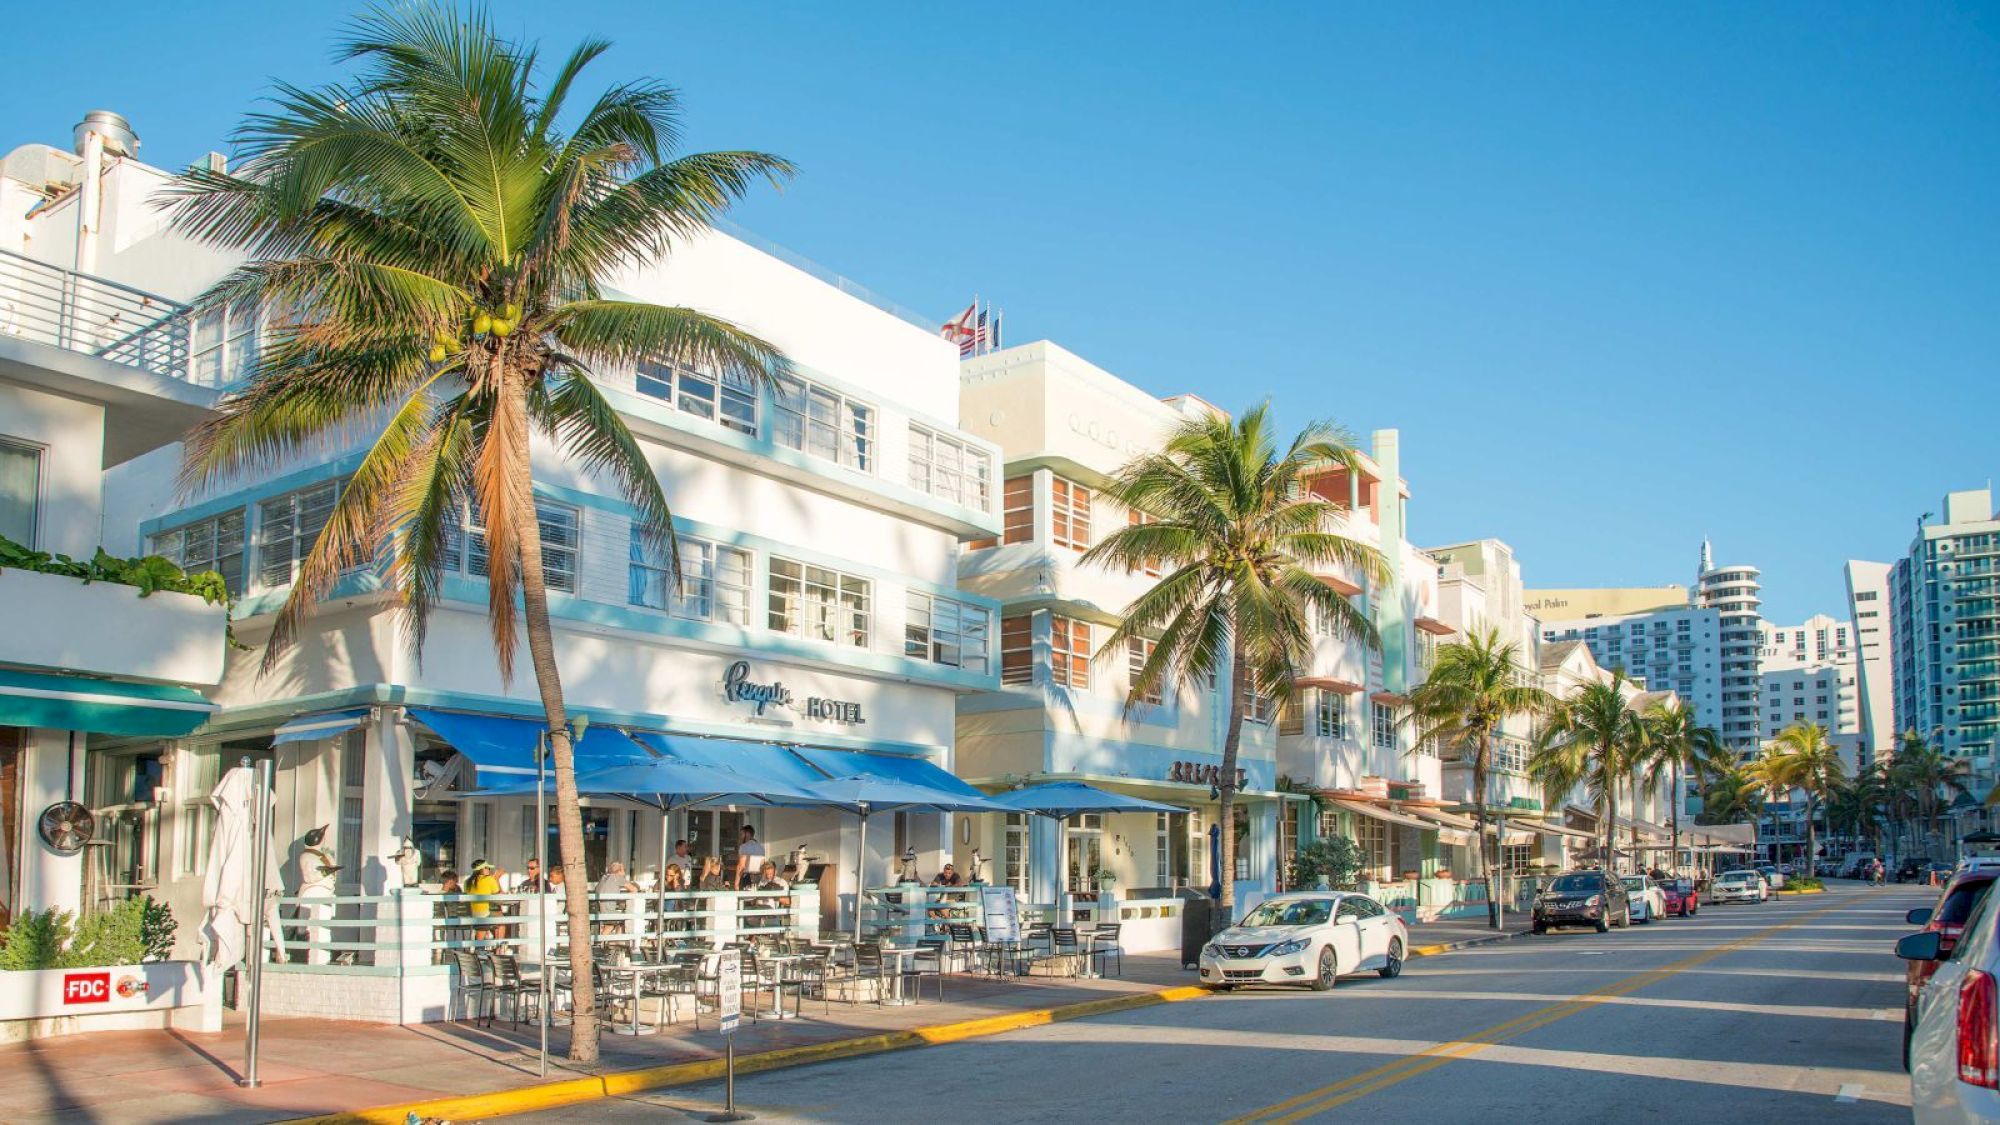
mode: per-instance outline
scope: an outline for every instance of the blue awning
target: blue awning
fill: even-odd
[[[426,727],[484,772],[532,776],[536,771],[535,750],[546,725],[534,720],[411,708],[408,715]],[[649,759],[645,749],[622,731],[591,726],[574,751],[575,767],[578,773]]]
[[[207,721],[217,708],[198,692],[185,687],[0,670],[0,725],[45,728],[111,735],[179,737],[190,733]]]
[[[632,737],[663,756],[694,764],[728,770],[752,779],[767,779],[809,789],[824,778],[792,752],[778,745],[731,739],[715,739],[637,731]]]
[[[864,752],[801,748],[796,753],[832,777],[873,777],[911,784],[959,796],[984,797],[980,791],[927,760],[920,758]]]
[[[346,733],[368,719],[369,710],[358,709],[307,715],[296,718],[278,727],[274,733],[273,744],[278,745],[294,742],[335,738]]]

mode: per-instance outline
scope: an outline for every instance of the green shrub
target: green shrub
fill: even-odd
[[[54,908],[41,912],[28,911],[18,915],[4,935],[0,935],[0,971],[93,967],[132,964],[161,959],[171,952],[176,925],[169,910],[147,899],[128,900],[78,923],[70,912]]]
[[[1292,861],[1290,885],[1296,888],[1316,888],[1323,878],[1330,887],[1337,889],[1353,889],[1357,884],[1359,874],[1366,862],[1365,854],[1353,840],[1343,837],[1328,837],[1299,848]]]
[[[1824,886],[1821,880],[1815,877],[1805,876],[1788,876],[1783,890],[1823,890]]]

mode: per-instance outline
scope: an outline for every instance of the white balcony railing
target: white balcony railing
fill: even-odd
[[[147,292],[0,250],[0,337],[13,337],[93,356],[177,380],[191,381],[190,354],[191,315],[187,306]]]

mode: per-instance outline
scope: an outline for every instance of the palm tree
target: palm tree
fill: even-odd
[[[1555,802],[1578,784],[1583,784],[1600,812],[1605,870],[1615,870],[1615,828],[1619,787],[1627,782],[1642,745],[1643,732],[1638,714],[1627,705],[1623,670],[1614,670],[1611,681],[1588,683],[1555,706],[1539,733],[1528,771]]]
[[[1119,470],[1105,490],[1120,504],[1155,518],[1117,530],[1085,554],[1086,561],[1129,573],[1150,567],[1166,570],[1164,578],[1134,601],[1099,653],[1124,653],[1131,638],[1155,639],[1152,651],[1132,680],[1128,704],[1174,685],[1211,683],[1228,676],[1228,717],[1217,788],[1221,826],[1221,915],[1233,918],[1234,833],[1232,820],[1238,755],[1247,704],[1253,691],[1288,700],[1295,670],[1310,661],[1315,645],[1315,619],[1330,623],[1336,634],[1375,645],[1377,635],[1368,617],[1314,574],[1345,568],[1382,583],[1389,573],[1378,551],[1335,530],[1343,508],[1318,497],[1308,486],[1311,476],[1336,468],[1360,472],[1359,457],[1344,432],[1326,423],[1310,424],[1280,451],[1267,405],[1258,405],[1233,422],[1219,413],[1185,421],[1170,434],[1161,450],[1139,456]]]
[[[1838,751],[1828,740],[1826,727],[1816,723],[1795,723],[1781,731],[1773,740],[1764,759],[1758,763],[1762,774],[1772,782],[1774,791],[1796,789],[1805,796],[1807,839],[1805,862],[1808,874],[1812,874],[1817,858],[1817,812],[1820,801],[1830,799],[1845,778],[1845,768]]]
[[[1487,781],[1492,762],[1492,743],[1499,728],[1511,718],[1539,719],[1556,704],[1553,695],[1527,681],[1517,666],[1518,646],[1502,642],[1496,628],[1469,636],[1468,640],[1440,646],[1428,678],[1411,693],[1409,720],[1417,726],[1416,745],[1454,749],[1473,764],[1472,792],[1477,834],[1478,873],[1488,881],[1489,926],[1499,928],[1498,900],[1491,876],[1496,864],[1487,834]]]
[[[1929,744],[1923,736],[1913,729],[1902,733],[1891,767],[1891,775],[1909,791],[1919,821],[1926,835],[1926,849],[1931,838],[1941,832],[1941,815],[1946,803],[1943,794],[1968,792],[1971,774],[1970,763]]]
[[[183,476],[195,488],[231,473],[262,471],[362,431],[374,435],[275,620],[266,651],[267,668],[345,569],[379,563],[400,604],[416,652],[468,513],[485,529],[490,630],[501,675],[510,681],[522,626],[549,733],[570,933],[589,933],[583,841],[568,717],[555,658],[530,453],[540,443],[616,483],[666,541],[662,564],[674,564],[668,501],[642,450],[588,375],[594,368],[664,357],[718,372],[768,379],[785,365],[771,344],[697,311],[605,298],[597,280],[632,261],[659,260],[674,239],[697,232],[758,182],[790,174],[787,161],[754,151],[676,155],[679,109],[676,91],[651,81],[615,85],[576,112],[570,101],[582,72],[609,44],[584,42],[550,76],[540,72],[534,47],[501,40],[484,13],[415,6],[379,9],[357,20],[339,55],[360,68],[350,83],[310,90],[281,84],[271,109],[248,118],[235,137],[244,161],[235,174],[189,173],[169,206],[181,231],[251,258],[201,299],[206,308],[247,301],[283,314],[247,384],[188,439]],[[570,1058],[595,1060],[599,1035],[588,941],[571,942],[576,1013]]]
[[[1704,791],[1704,809],[1697,822],[1713,825],[1747,823],[1754,823],[1759,816],[1764,802],[1764,788],[1748,763],[1738,763],[1711,777]]]
[[[1672,794],[1671,823],[1673,863],[1678,864],[1683,771],[1693,774],[1699,783],[1711,774],[1728,768],[1731,760],[1717,732],[1699,723],[1691,707],[1678,703],[1671,706],[1663,700],[1648,708],[1642,716],[1643,749],[1641,765],[1651,779],[1657,779],[1664,773],[1669,775]]]

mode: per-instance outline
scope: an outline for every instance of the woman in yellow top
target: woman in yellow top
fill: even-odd
[[[473,865],[471,878],[465,888],[467,894],[485,896],[499,894],[501,890],[495,867],[485,860],[479,860]],[[469,906],[472,917],[484,919],[490,915],[493,906],[485,902],[475,901]],[[489,927],[475,930],[475,938],[481,940],[493,938],[494,932]]]

